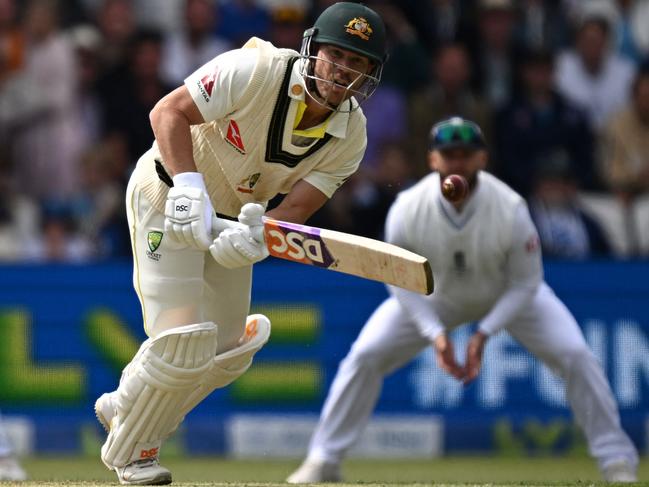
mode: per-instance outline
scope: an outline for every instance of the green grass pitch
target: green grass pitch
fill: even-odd
[[[593,460],[581,457],[507,458],[498,457],[468,456],[425,460],[351,460],[346,462],[343,469],[346,482],[341,487],[361,484],[365,487],[382,486],[412,486],[435,485],[441,487],[478,485],[485,486],[575,486],[610,485],[602,482]],[[176,458],[164,459],[163,464],[172,470],[175,485],[186,486],[250,486],[269,487],[283,484],[285,478],[298,464],[298,460],[261,460],[247,461],[205,457],[199,458]],[[115,475],[105,469],[97,457],[37,457],[25,459],[23,463],[30,476],[30,482],[19,484],[25,487],[46,485],[51,486],[70,486],[74,485],[95,486],[118,485]],[[649,459],[644,458],[639,468],[639,477],[642,481],[635,485],[649,486]]]

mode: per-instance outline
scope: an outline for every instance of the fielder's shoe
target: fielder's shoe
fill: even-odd
[[[635,468],[626,460],[619,460],[621,461],[616,461],[609,464],[603,468],[602,473],[604,478],[607,482],[624,483],[637,482],[637,477]]]
[[[133,462],[123,467],[115,467],[114,469],[117,474],[120,484],[127,485],[164,485],[172,483],[172,476],[170,471],[160,465],[157,458],[151,458]]]
[[[0,457],[0,481],[11,481],[15,482],[24,481],[27,479],[27,475],[25,471],[18,462],[15,457],[11,456],[4,457]]]
[[[116,409],[112,401],[112,397],[111,393],[103,393],[96,401],[94,406],[96,417],[107,433],[110,433],[111,423],[116,414]]]
[[[330,482],[340,482],[342,479],[339,463],[328,463],[323,461],[307,460],[303,462],[301,466],[287,478],[287,483],[294,484],[304,484]]]

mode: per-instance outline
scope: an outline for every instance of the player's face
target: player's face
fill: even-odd
[[[369,73],[373,66],[369,59],[354,52],[336,46],[324,44],[319,48],[316,61],[314,66],[315,82],[318,95],[332,108],[338,107],[340,103],[352,96],[352,91],[360,88],[366,80],[365,75]]]
[[[478,171],[486,168],[487,158],[487,154],[485,150],[476,150],[461,148],[441,150],[430,151],[429,155],[429,164],[431,169],[440,173],[440,181],[452,174],[457,174],[465,177],[469,184],[470,188],[475,187]]]

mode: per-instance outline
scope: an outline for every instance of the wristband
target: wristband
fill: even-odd
[[[199,188],[207,193],[204,179],[203,175],[199,172],[183,172],[175,175],[172,179],[175,187],[190,187]]]

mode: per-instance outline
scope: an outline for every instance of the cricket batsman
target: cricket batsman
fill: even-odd
[[[480,370],[484,348],[490,336],[503,329],[565,380],[567,397],[577,423],[584,431],[591,455],[596,458],[606,481],[634,482],[639,453],[621,427],[617,405],[601,366],[589,348],[574,317],[543,280],[539,240],[524,199],[502,182],[485,171],[488,156],[482,131],[476,124],[458,116],[436,123],[430,132],[428,162],[433,172],[411,188],[401,193],[389,211],[386,224],[386,241],[428,258],[436,279],[435,293],[427,296],[390,286],[390,296],[372,314],[339,369],[329,391],[305,461],[288,479],[289,484],[341,481],[340,464],[346,452],[359,437],[376,404],[384,376],[403,366],[429,345],[435,350],[438,366],[465,384],[475,380]],[[464,365],[456,362],[453,344],[447,333],[458,326],[478,321],[477,330],[469,341]],[[461,175],[468,183],[468,194],[463,198],[450,201],[443,194],[443,183],[451,175]]]
[[[141,304],[145,331],[149,337],[123,372],[118,389],[102,395],[95,404],[96,415],[109,434],[101,450],[101,459],[123,484],[146,485],[171,483],[171,472],[159,464],[160,446],[190,411],[210,393],[233,382],[250,367],[254,354],[268,341],[271,322],[263,315],[249,316],[252,265],[268,256],[262,230],[262,218],[267,202],[279,193],[287,194],[280,205],[267,214],[274,218],[299,223],[305,222],[358,167],[366,147],[366,121],[359,104],[373,93],[379,82],[386,57],[386,31],[380,16],[362,4],[341,1],[327,8],[304,34],[301,52],[278,48],[258,38],[251,38],[242,48],[221,54],[190,75],[181,86],[160,100],[149,115],[156,142],[139,160],[128,184],[126,203],[134,261],[133,283]],[[213,238],[213,222],[215,215],[239,221]]]

